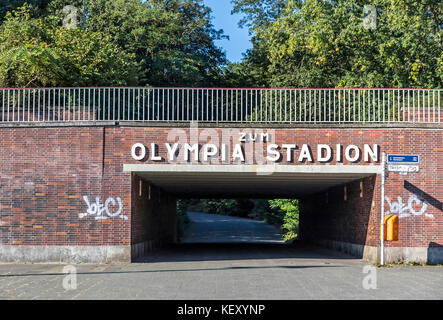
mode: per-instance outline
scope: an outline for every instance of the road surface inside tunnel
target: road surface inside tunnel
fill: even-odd
[[[322,264],[345,260],[359,263],[361,260],[341,252],[327,249],[296,241],[290,245],[283,241],[282,232],[278,227],[265,222],[246,218],[194,212],[188,212],[191,223],[178,243],[170,245],[162,249],[155,250],[146,256],[135,259],[134,263],[190,262],[231,261],[243,262],[247,264],[261,261],[282,260],[289,260],[302,262],[306,259],[314,259]]]
[[[256,243],[279,244],[283,244],[281,230],[275,226],[270,225],[262,221],[258,221],[246,218],[219,215],[193,212],[189,212],[188,215],[191,221],[190,225],[180,242],[185,243]]]

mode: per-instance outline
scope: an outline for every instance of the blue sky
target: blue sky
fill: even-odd
[[[229,40],[216,41],[217,45],[225,50],[228,59],[232,62],[240,62],[242,58],[242,53],[245,53],[247,49],[251,48],[252,46],[247,28],[243,28],[238,27],[238,23],[242,16],[238,14],[231,15],[232,5],[230,0],[203,0],[204,4],[212,9],[213,23],[216,29],[223,29],[225,34],[229,36]]]

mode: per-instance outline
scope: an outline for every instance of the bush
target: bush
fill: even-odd
[[[282,223],[283,221],[282,228],[285,232],[283,236],[284,241],[291,243],[298,237],[299,217],[299,205],[298,200],[290,199],[276,199],[274,200],[269,200],[270,208],[274,211],[280,212],[283,216]]]

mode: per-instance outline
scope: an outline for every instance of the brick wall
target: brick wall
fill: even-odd
[[[132,145],[137,142],[148,144],[154,142],[159,144],[159,154],[165,159],[167,150],[164,145],[172,128],[152,127],[86,127],[37,128],[0,128],[0,243],[6,245],[132,245],[145,237],[138,231],[131,190],[133,183],[131,174],[123,172],[123,164],[136,164],[141,162],[132,159],[130,153]],[[275,143],[280,145],[285,143],[308,144],[314,147],[320,143],[333,146],[337,144],[348,145],[379,144],[382,151],[393,154],[417,154],[421,155],[420,172],[404,176],[392,172],[387,179],[386,195],[391,201],[399,203],[399,196],[406,207],[409,199],[414,193],[420,193],[429,203],[424,213],[400,218],[400,240],[387,246],[415,246],[443,245],[443,221],[441,207],[443,196],[443,131],[438,129],[397,128],[347,129],[342,128],[326,129],[275,129]],[[364,198],[359,197],[358,182],[348,185],[349,201],[343,202],[343,185],[330,191],[328,206],[320,201],[325,198],[324,194],[318,194],[304,202],[308,208],[309,201],[318,201],[321,205],[318,210],[323,219],[315,225],[319,236],[378,246],[380,199],[380,179],[365,179]],[[96,220],[93,214],[79,219],[80,214],[87,213],[86,195],[93,212],[96,196],[103,206],[107,199],[111,214],[119,211],[117,198],[121,198],[122,208],[120,217],[110,217],[105,220]],[[209,128],[198,130],[202,143],[208,141],[207,136],[215,133],[221,142],[224,134],[231,131],[234,137],[230,140],[236,142],[239,128]],[[348,163],[345,159],[339,163],[334,160],[324,165],[346,164],[353,165],[374,165],[374,163]],[[284,156],[279,165],[303,165],[320,164],[314,162],[301,164],[288,162]],[[422,203],[412,202],[413,208],[418,212],[423,207]],[[186,136],[190,136],[190,129],[178,129]],[[164,163],[166,161],[155,162],[150,159],[141,163]],[[391,207],[386,203],[386,212]],[[317,151],[313,148],[314,159]],[[255,131],[250,128],[243,131]],[[372,204],[369,212],[368,203]]]
[[[167,193],[145,181],[140,177],[133,175],[132,182],[132,205],[131,218],[132,222],[131,229],[131,245],[133,246],[132,255],[133,259],[141,256],[156,248],[175,242],[177,237],[176,199]]]
[[[68,245],[72,246],[95,245],[130,245],[129,232],[130,220],[116,219],[96,220],[94,216],[79,218],[79,214],[86,213],[88,207],[83,197],[87,196],[90,204],[95,203],[97,196],[101,205],[109,198],[121,197],[124,212],[130,219],[130,178],[121,179],[115,185],[110,176],[118,176],[119,172],[105,172],[109,168],[103,160],[105,144],[105,129],[98,127],[85,127],[83,128],[30,128],[0,129],[0,181],[1,243],[15,245]]]
[[[376,195],[375,184],[376,177],[369,177],[364,179],[329,189],[330,190],[305,198],[300,201],[300,207],[301,217],[300,229],[301,238],[307,240],[312,240],[325,239],[344,242],[366,245],[376,245],[378,240],[377,234],[378,208],[373,206],[375,203],[374,199]]]

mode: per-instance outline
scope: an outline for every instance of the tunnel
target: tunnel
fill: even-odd
[[[171,165],[147,164],[126,164],[123,171],[132,173],[133,183],[132,260],[137,259],[167,244],[176,243],[178,239],[176,232],[176,199],[233,199],[237,198],[262,199],[283,198],[300,199],[300,239],[313,244],[328,245],[320,242],[325,236],[330,239],[341,239],[345,242],[360,242],[364,246],[366,233],[358,230],[366,230],[370,217],[372,200],[376,174],[381,173],[381,167],[377,165],[366,166],[352,165],[308,166],[242,165],[202,165],[180,164]],[[362,254],[358,252],[348,252],[355,255]],[[362,192],[363,185],[367,192]]]

